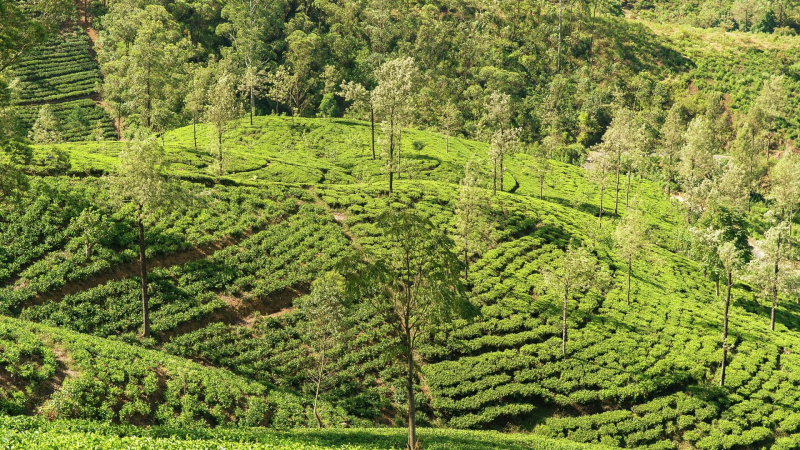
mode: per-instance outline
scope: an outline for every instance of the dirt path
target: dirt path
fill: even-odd
[[[305,282],[279,290],[259,299],[244,300],[234,297],[219,295],[228,303],[226,307],[209,315],[202,319],[183,323],[173,329],[158,334],[159,341],[167,342],[178,336],[202,329],[214,323],[221,323],[252,328],[256,321],[256,316],[270,316],[274,317],[285,314],[294,309],[293,304],[294,300],[310,292],[310,283]]]
[[[47,302],[59,302],[66,296],[96,287],[111,281],[115,281],[134,276],[140,276],[140,262],[136,260],[116,266],[105,272],[96,275],[88,280],[75,282],[68,282],[58,290],[38,294],[33,299],[22,306],[23,308],[37,305]],[[148,272],[154,268],[168,268],[208,257],[217,251],[229,246],[235,245],[250,236],[253,232],[247,231],[240,237],[229,237],[202,246],[198,246],[171,254],[148,259],[147,262]]]

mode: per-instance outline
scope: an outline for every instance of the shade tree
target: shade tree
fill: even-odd
[[[644,254],[648,244],[648,227],[645,218],[639,209],[632,208],[625,214],[616,228],[614,238],[616,253],[627,264],[627,278],[626,301],[629,306],[630,304],[632,264]]]
[[[493,228],[489,219],[488,213],[490,205],[490,200],[481,186],[481,162],[470,158],[465,167],[465,174],[459,184],[459,197],[455,207],[457,240],[463,254],[464,272],[464,280],[468,283],[469,275],[469,262],[470,258],[483,253],[492,243],[492,234]]]
[[[300,326],[304,344],[309,348],[311,359],[306,369],[307,377],[313,390],[313,413],[319,428],[324,428],[324,423],[319,412],[319,402],[321,393],[330,388],[335,374],[335,351],[343,343],[348,331],[346,320],[348,313],[348,304],[345,293],[345,278],[335,272],[328,272],[313,282],[310,294],[297,301],[297,309],[304,316]]]
[[[415,88],[418,83],[419,72],[414,59],[409,57],[405,57],[384,62],[375,72],[375,77],[377,84],[371,95],[372,103],[383,117],[386,138],[387,160],[387,166],[389,177],[389,194],[393,191],[394,174],[398,166],[394,163],[395,154],[399,152],[401,144],[401,132],[403,125],[409,121],[414,102]]]
[[[457,317],[469,317],[475,313],[475,307],[467,300],[461,277],[461,261],[451,250],[454,246],[452,240],[436,229],[432,223],[413,210],[390,210],[381,215],[377,222],[385,249],[379,253],[369,255],[369,263],[361,260],[350,265],[356,267],[356,274],[349,284],[351,293],[361,299],[368,301],[384,322],[392,327],[398,339],[397,351],[403,357],[405,368],[408,432],[408,449],[418,448],[416,425],[416,407],[414,384],[420,371],[414,360],[420,337],[423,333],[430,333],[450,323]]]
[[[117,172],[109,180],[117,202],[121,205],[131,204],[131,215],[136,225],[138,233],[140,275],[141,281],[141,295],[143,319],[143,338],[150,337],[149,298],[147,274],[145,227],[148,220],[156,220],[159,214],[175,197],[175,191],[167,175],[167,170],[163,147],[159,145],[155,137],[139,137],[126,145],[119,157],[119,166]]]
[[[541,293],[549,293],[559,298],[562,304],[562,336],[561,349],[562,355],[566,356],[566,348],[568,336],[567,321],[568,302],[592,286],[592,280],[598,270],[598,264],[595,258],[585,246],[574,246],[570,244],[565,251],[559,250],[556,255],[553,264],[542,271],[543,283],[540,289]]]

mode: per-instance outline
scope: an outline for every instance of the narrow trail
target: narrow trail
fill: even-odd
[[[38,305],[47,302],[60,302],[66,296],[96,287],[111,281],[115,281],[139,275],[140,265],[138,259],[111,268],[110,270],[96,275],[88,280],[83,281],[69,282],[57,290],[37,294],[33,299],[23,304],[22,308]],[[217,251],[238,243],[252,235],[253,231],[249,230],[240,237],[229,237],[201,246],[197,246],[178,252],[148,259],[147,262],[148,272],[155,268],[167,268],[206,258],[210,256]]]
[[[275,317],[285,314],[293,310],[293,304],[294,300],[310,293],[310,283],[304,282],[278,290],[259,299],[244,300],[219,294],[219,297],[226,301],[227,306],[201,319],[182,323],[175,328],[162,332],[156,332],[159,342],[168,342],[176,337],[202,329],[212,324],[219,323],[250,328],[255,325],[257,315]]]

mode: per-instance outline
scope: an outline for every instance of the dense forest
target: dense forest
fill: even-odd
[[[0,439],[11,448],[176,448],[381,449],[800,448],[800,257],[794,237],[800,200],[800,6],[788,0],[586,2],[510,0],[0,0]]]

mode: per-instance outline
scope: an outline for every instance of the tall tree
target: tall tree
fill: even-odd
[[[231,61],[241,75],[240,90],[248,97],[250,105],[249,112],[252,126],[255,107],[255,99],[259,94],[263,85],[263,72],[267,59],[275,55],[268,44],[278,38],[287,1],[281,0],[233,0],[224,3],[221,13],[222,18],[226,20],[216,28],[216,33],[226,37],[232,44],[231,48],[225,53],[225,57]]]
[[[507,129],[499,129],[492,135],[489,155],[493,163],[493,195],[496,195],[498,182],[498,177],[500,182],[500,190],[503,191],[503,173],[505,169],[503,165],[504,156],[508,154],[513,153],[520,144],[520,138],[521,128],[509,128]]]
[[[766,136],[766,154],[768,160],[769,158],[773,134],[777,131],[778,124],[785,118],[788,103],[788,93],[786,87],[784,75],[774,75],[766,79],[752,108],[757,113],[761,112]]]
[[[311,363],[307,369],[308,377],[313,385],[314,392],[313,413],[319,428],[324,428],[324,423],[318,411],[319,396],[329,385],[333,372],[331,365],[334,361],[334,351],[342,343],[347,331],[345,320],[347,316],[347,305],[345,295],[345,279],[336,272],[329,272],[313,282],[310,294],[298,302],[298,309],[303,315],[304,319],[301,324],[301,328],[305,343],[311,352]]]
[[[111,94],[117,93],[124,98],[123,104],[130,106],[125,110],[134,114],[141,126],[163,133],[177,121],[181,103],[185,96],[183,90],[186,84],[185,64],[192,55],[192,46],[188,38],[183,35],[180,25],[174,21],[171,15],[161,5],[148,5],[141,9],[133,7],[125,2],[114,2],[109,12],[104,17],[104,28],[100,33],[100,44],[98,48],[98,57],[105,78],[111,81],[104,86],[104,92]],[[122,23],[136,23],[132,30],[118,25]]]
[[[419,370],[414,360],[420,334],[434,332],[438,327],[449,323],[456,317],[466,317],[474,313],[474,308],[464,294],[464,287],[460,279],[461,263],[458,257],[449,250],[455,245],[450,239],[436,229],[432,223],[413,210],[387,211],[377,221],[388,250],[371,256],[372,263],[367,265],[361,264],[351,285],[358,296],[372,302],[372,307],[386,323],[392,325],[400,341],[399,353],[403,356],[406,369],[406,393],[408,405],[408,449],[416,449],[419,445],[416,432],[416,409],[414,385]]]
[[[599,198],[598,221],[598,226],[602,227],[602,218],[604,210],[603,206],[604,194],[609,175],[614,172],[615,164],[614,156],[602,152],[598,152],[596,157],[590,162],[588,173],[588,178],[595,184],[599,185]]]
[[[614,237],[618,256],[622,258],[627,265],[627,291],[626,296],[628,306],[630,303],[632,264],[634,260],[639,258],[644,252],[647,246],[648,240],[648,228],[645,219],[639,210],[634,208],[627,212],[620,222],[615,231]]]
[[[761,251],[760,255],[748,264],[747,273],[749,280],[753,286],[759,288],[762,295],[771,300],[770,325],[770,330],[774,331],[775,325],[775,313],[778,302],[778,296],[787,284],[788,279],[783,274],[791,275],[790,265],[786,258],[785,242],[787,233],[787,227],[785,223],[779,222],[769,229],[765,234],[763,239],[756,241],[756,247]]]
[[[492,143],[491,155],[497,156],[492,158],[495,164],[495,174],[497,174],[499,163],[499,172],[500,190],[503,191],[504,181],[504,157],[506,153],[513,152],[518,142],[522,129],[511,129],[513,111],[511,99],[510,95],[493,91],[486,100],[485,111],[482,124]]]
[[[271,72],[267,74],[266,81],[268,85],[267,92],[268,97],[272,99],[275,103],[275,114],[279,114],[280,105],[285,104],[288,108],[290,105],[291,93],[291,89],[293,89],[294,77],[285,66],[281,65]],[[292,123],[294,123],[294,116],[292,112]]]
[[[552,170],[552,165],[549,159],[547,150],[544,146],[540,146],[534,150],[531,169],[532,169],[532,174],[538,182],[540,190],[540,200],[543,200],[543,191],[546,179],[548,175]]]
[[[389,193],[392,194],[395,168],[394,162],[395,152],[400,146],[400,131],[404,123],[409,120],[409,116],[414,102],[414,94],[419,74],[414,58],[406,57],[388,61],[380,66],[376,71],[375,76],[378,84],[372,92],[372,102],[377,110],[381,112],[384,117],[384,122],[387,128],[388,153]]]
[[[722,355],[721,366],[720,386],[724,386],[726,373],[728,345],[727,341],[729,316],[729,310],[731,299],[731,290],[733,283],[734,276],[741,266],[741,253],[733,243],[729,241],[721,244],[717,252],[720,261],[724,271],[726,282],[726,294],[723,309]]]
[[[584,246],[574,247],[570,245],[565,252],[559,251],[552,266],[543,271],[543,289],[561,298],[562,302],[562,343],[561,347],[562,355],[566,355],[567,333],[567,312],[569,300],[590,287],[592,280],[598,269],[597,261]]]
[[[449,144],[450,138],[456,131],[462,127],[463,123],[463,118],[460,111],[454,103],[447,103],[441,113],[439,120],[439,129],[445,134],[446,142],[446,153],[449,153]]]
[[[40,107],[38,117],[29,133],[29,137],[34,143],[41,144],[55,144],[63,142],[63,138],[61,134],[59,120],[55,117],[52,105],[45,104]]]
[[[770,172],[771,189],[767,197],[772,200],[780,213],[782,220],[788,221],[788,227],[787,238],[791,240],[792,227],[794,216],[794,212],[800,205],[800,173],[800,155],[788,151],[773,167]]]
[[[195,151],[198,150],[196,125],[199,119],[200,121],[207,105],[210,86],[213,80],[215,70],[214,65],[210,64],[207,66],[197,65],[193,68],[191,76],[191,82],[184,102],[185,108],[191,115],[192,121],[193,142]]]
[[[168,205],[173,197],[169,180],[166,175],[166,166],[163,147],[158,144],[156,138],[152,137],[133,140],[119,155],[119,167],[116,175],[111,178],[112,187],[120,203],[129,203],[133,205],[133,214],[138,232],[143,320],[143,338],[150,337],[149,302],[147,275],[145,231],[144,227],[147,220],[155,215],[163,207]]]
[[[603,141],[602,145],[603,151],[609,154],[610,160],[614,162],[615,178],[615,194],[614,215],[618,214],[618,209],[620,185],[620,174],[627,166],[628,174],[628,184],[630,184],[630,164],[626,165],[624,160],[631,152],[638,151],[642,145],[644,137],[642,128],[638,123],[635,113],[631,109],[623,108],[618,111],[603,136]]]
[[[468,283],[469,271],[469,256],[482,253],[491,242],[492,236],[492,228],[487,219],[490,202],[484,191],[480,186],[481,178],[480,170],[481,166],[480,162],[470,158],[465,168],[465,175],[459,185],[459,198],[455,210],[457,221],[456,227],[459,244],[463,251],[464,271],[464,280]]]
[[[697,116],[690,122],[685,135],[685,144],[681,151],[681,159],[678,169],[684,194],[686,195],[685,202],[687,209],[687,223],[691,223],[691,218],[694,210],[702,199],[697,197],[701,194],[701,187],[704,181],[712,176],[716,167],[716,163],[713,158],[716,149],[713,131],[708,120],[703,116]]]
[[[224,68],[220,67],[212,84],[209,91],[209,102],[205,109],[205,116],[207,121],[213,125],[216,131],[217,138],[215,142],[219,177],[223,174],[223,136],[231,121],[237,118],[240,112],[240,106],[236,98],[236,83],[235,76]]]
[[[662,169],[665,175],[666,192],[668,197],[670,197],[672,185],[676,180],[676,174],[677,166],[682,148],[684,144],[684,135],[686,127],[684,108],[677,103],[671,107],[661,128],[660,133],[661,139],[659,147],[659,153]]]
[[[755,142],[756,137],[758,133],[754,131],[748,120],[744,120],[738,129],[735,140],[730,148],[730,152],[732,159],[736,165],[744,170],[744,180],[748,186],[748,202],[747,206],[749,211],[750,205],[750,198],[752,194],[757,192],[759,186],[758,182],[764,170],[765,166],[764,162],[760,157],[760,152]]]

